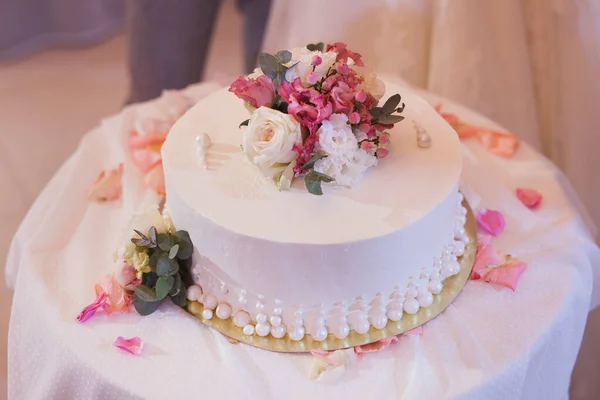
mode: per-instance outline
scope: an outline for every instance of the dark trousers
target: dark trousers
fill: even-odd
[[[128,60],[131,85],[128,102],[141,102],[160,96],[162,91],[168,89],[180,89],[199,81],[204,71],[210,42],[215,22],[220,5],[220,0],[127,0],[127,10],[129,37],[129,47]],[[249,73],[254,69],[261,46],[269,12],[271,0],[237,0],[238,9],[242,12],[244,18],[243,35],[245,69]]]

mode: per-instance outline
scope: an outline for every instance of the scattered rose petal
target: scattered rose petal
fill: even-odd
[[[477,252],[471,278],[475,280],[479,279],[489,283],[495,283],[509,288],[514,291],[521,276],[527,267],[526,263],[522,261],[500,253],[491,244],[491,236],[482,237],[478,242]]]
[[[147,173],[157,165],[162,160],[160,152],[149,149],[134,149],[130,151],[130,156],[133,162],[143,173]]]
[[[441,111],[442,105],[440,104],[435,106],[436,111],[452,126],[457,133],[460,139],[463,139],[475,136],[486,150],[496,155],[503,157],[510,157],[514,155],[518,149],[520,141],[517,135],[507,132],[502,132],[472,125],[461,121],[457,115],[449,113],[445,113]]]
[[[355,346],[354,350],[356,354],[361,355],[367,353],[377,352],[387,348],[387,347],[398,342],[398,336],[393,336],[391,337],[385,338],[376,342],[360,346]]]
[[[491,245],[491,239],[492,237],[488,235],[483,237],[478,240],[477,250],[473,268],[471,276],[471,279],[481,279],[481,275],[484,273],[488,266],[493,265],[499,265],[501,262],[501,256],[499,252]]]
[[[133,337],[129,339],[125,339],[124,337],[120,336],[116,338],[116,339],[113,345],[118,348],[122,350],[126,351],[134,355],[141,355],[143,348],[143,340],[139,337]]]
[[[498,236],[503,230],[505,225],[504,215],[498,211],[484,208],[479,211],[476,217],[477,223],[480,229],[494,236]]]
[[[524,205],[530,209],[536,209],[540,204],[542,200],[542,195],[538,191],[534,189],[524,188],[519,188],[515,191],[518,198]]]
[[[164,173],[162,163],[162,161],[160,161],[145,175],[144,180],[147,186],[152,189],[160,195],[165,195],[166,192],[164,180]]]
[[[527,264],[523,261],[507,256],[505,262],[501,265],[489,267],[486,272],[482,275],[481,279],[486,282],[498,284],[506,287],[514,291],[522,274],[527,269]]]
[[[111,275],[107,275],[101,280],[95,284],[95,290],[97,295],[103,293],[107,296],[107,300],[103,306],[104,311],[108,314],[115,312],[128,311],[129,307],[132,302],[132,296],[120,285],[112,274]]]
[[[168,132],[160,132],[150,133],[143,135],[138,135],[135,131],[131,131],[128,140],[128,144],[131,149],[135,149],[150,148],[158,151],[166,139]]]
[[[101,202],[117,200],[121,196],[122,188],[122,182],[123,164],[120,164],[118,168],[100,172],[100,173],[93,184],[89,192],[88,197],[91,200]]]
[[[422,325],[415,328],[404,333],[404,335],[422,335],[423,331],[423,327]]]
[[[107,299],[106,293],[102,292],[97,295],[97,296],[94,302],[84,308],[81,312],[76,318],[80,323],[86,322],[89,319],[95,314],[98,309],[103,308],[106,303]]]
[[[322,378],[325,372],[330,371],[335,371],[337,376],[341,375],[345,369],[346,366],[356,363],[361,356],[360,354],[356,354],[354,348],[351,348],[334,351],[316,350],[311,351],[311,353],[314,357],[310,369],[310,380],[318,380]]]

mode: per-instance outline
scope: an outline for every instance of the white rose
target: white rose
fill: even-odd
[[[353,156],[358,147],[358,141],[351,128],[348,124],[348,117],[344,114],[332,114],[330,119],[323,122],[317,133],[319,140],[317,147],[317,151],[338,158],[345,160],[350,160]]]
[[[363,67],[353,67],[356,71],[363,79],[361,86],[364,90],[370,93],[376,100],[380,100],[384,96],[385,92],[385,85],[382,80],[378,79],[378,77],[372,72],[368,70]]]
[[[264,176],[273,180],[280,190],[288,189],[292,177],[289,173],[291,163],[295,161],[297,153],[292,150],[295,143],[300,145],[302,140],[300,124],[292,116],[267,107],[259,107],[252,115],[247,126],[243,128],[243,135],[242,148],[247,157],[261,172]]]
[[[294,65],[286,71],[286,81],[291,82],[300,76],[303,86],[310,86],[306,79],[308,74],[313,70],[312,60],[314,56],[319,56],[322,60],[321,64],[315,67],[315,73],[317,74],[318,80],[326,76],[329,69],[336,61],[337,53],[333,52],[310,51],[305,47],[300,48],[295,48],[291,50],[292,56],[291,61],[286,65]]]

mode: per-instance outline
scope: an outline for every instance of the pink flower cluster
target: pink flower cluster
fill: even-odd
[[[310,58],[309,72],[306,76],[297,78],[290,82],[283,80],[275,92],[272,80],[264,75],[254,78],[239,77],[231,86],[229,90],[254,107],[267,106],[278,109],[291,115],[299,122],[303,130],[303,144],[293,147],[297,154],[295,170],[296,176],[302,173],[304,164],[315,154],[315,146],[318,141],[317,132],[322,122],[328,119],[333,114],[346,114],[350,124],[358,139],[360,148],[379,158],[385,157],[388,153],[386,147],[389,142],[389,134],[383,132],[394,125],[385,125],[376,123],[370,112],[371,108],[377,105],[377,101],[372,94],[363,88],[365,80],[352,66],[364,66],[360,54],[349,50],[344,43],[337,42],[326,46],[326,51],[338,53],[335,60],[325,75],[318,75],[315,69],[323,63],[323,53],[317,52]],[[282,102],[287,105],[287,109],[278,106]],[[298,61],[292,59],[292,64]]]

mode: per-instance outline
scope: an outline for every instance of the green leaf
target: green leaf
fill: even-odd
[[[374,107],[370,109],[370,113],[373,118],[376,119],[381,115],[381,107]]]
[[[281,64],[284,64],[290,61],[292,56],[292,54],[291,52],[286,50],[283,50],[276,53],[275,57],[278,59]]]
[[[321,186],[321,182],[331,182],[335,180],[328,175],[317,172],[318,171],[311,170],[304,178],[305,185],[309,193],[316,195],[321,195],[323,194]]]
[[[142,283],[146,286],[150,288],[155,287],[158,277],[155,272],[150,271],[152,272],[146,273],[144,273],[142,277]]]
[[[240,129],[243,126],[248,126],[250,120],[248,119],[244,121],[239,124]]]
[[[394,124],[403,120],[404,118],[403,116],[399,115],[387,115],[378,120],[377,122],[385,125]]]
[[[324,43],[322,42],[318,42],[320,43],[313,44],[309,44],[306,46],[308,50],[312,51],[316,51],[317,50],[322,52],[324,49]]]
[[[133,303],[136,310],[140,315],[145,316],[153,313],[159,306],[161,301],[157,299],[147,300],[155,296],[154,290],[140,284],[136,289],[133,296]],[[152,296],[149,294],[152,293]]]
[[[157,244],[159,249],[165,252],[169,252],[171,248],[175,243],[173,238],[168,234],[159,234],[157,240]]]
[[[316,154],[310,159],[306,162],[302,168],[302,170],[309,170],[313,168],[315,163],[319,160],[327,157],[326,155],[322,155]]]
[[[136,296],[141,300],[147,302],[152,302],[158,300],[155,290],[144,285],[140,285],[138,286],[137,286],[134,292],[134,296]]]
[[[156,270],[156,274],[160,277],[164,276],[173,275],[179,271],[179,265],[176,260],[173,260],[168,257],[168,255],[165,255],[159,259],[157,263]]]
[[[394,112],[398,106],[401,100],[401,96],[399,94],[395,94],[388,99],[383,106],[381,110],[382,115],[388,115]]]
[[[155,227],[153,226],[152,226],[149,231],[149,237],[152,243],[156,244],[157,242],[157,231]]]
[[[175,244],[170,250],[168,256],[170,259],[174,259],[177,255],[179,249],[179,245],[177,244]]]
[[[169,293],[170,296],[175,296],[181,292],[182,290],[185,291],[185,287],[181,278],[180,274],[179,273],[174,275],[174,283]]]
[[[162,276],[158,278],[156,285],[156,295],[159,300],[164,299],[169,293],[174,285],[175,279],[173,276],[168,276],[164,277]]]
[[[187,298],[185,290],[181,290],[176,294],[171,296],[173,303],[177,305],[182,307],[185,306]]]
[[[150,260],[149,265],[152,271],[156,272],[156,267],[158,260],[166,254],[166,253],[159,249],[155,249],[150,256]]]
[[[179,245],[179,248],[177,256],[180,259],[185,260],[191,257],[193,253],[193,245],[191,240],[187,231],[177,231],[174,235],[175,243]]]
[[[280,69],[280,63],[278,59],[274,56],[268,53],[259,53],[259,65],[263,73],[270,78],[273,79]]]

